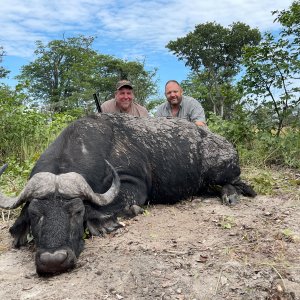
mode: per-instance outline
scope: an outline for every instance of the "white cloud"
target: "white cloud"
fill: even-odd
[[[1,4],[0,17],[0,43],[10,55],[29,55],[35,47],[34,42],[38,39],[42,40],[61,39],[63,34],[74,36],[79,33],[87,35],[97,35],[103,44],[109,45],[111,39],[113,44],[133,45],[145,51],[163,51],[166,44],[171,40],[184,35],[193,30],[196,24],[214,21],[226,27],[236,21],[244,22],[252,27],[256,27],[263,31],[275,29],[279,25],[272,22],[274,18],[271,14],[271,10],[281,10],[288,7],[292,1],[272,0],[226,0],[205,1],[201,0],[188,1],[184,0],[165,1],[159,0],[143,1],[139,0],[117,1],[105,0],[101,1],[97,0],[51,0],[11,0]]]
[[[212,1],[198,0],[189,1],[185,0],[80,0],[11,0],[2,1],[0,11],[0,46],[3,46],[8,56],[4,59],[5,68],[12,70],[12,76],[17,75],[20,67],[32,60],[36,41],[40,40],[46,43],[52,40],[73,37],[79,34],[97,37],[92,47],[101,53],[113,55],[121,59],[146,61],[146,67],[152,68],[158,67],[160,71],[159,76],[163,82],[171,78],[181,81],[188,71],[182,61],[178,61],[164,46],[171,40],[175,40],[194,30],[196,25],[214,21],[226,27],[234,22],[240,21],[263,32],[275,30],[279,27],[279,23],[273,23],[274,18],[270,11],[286,9],[291,5],[292,0],[216,0]]]
[[[114,36],[122,36],[126,38],[142,41],[149,45],[161,47],[166,44],[169,40],[181,36],[194,29],[196,24],[214,21],[224,26],[228,26],[234,22],[239,21],[246,23],[253,27],[257,27],[262,30],[270,30],[277,26],[273,22],[274,17],[271,15],[271,11],[288,7],[288,2],[283,3],[277,0],[272,1],[266,0],[256,1],[226,1],[220,0],[207,2],[203,1],[191,1],[181,0],[168,2],[160,1],[143,2],[138,0],[130,2],[130,9],[123,7],[116,9],[100,11],[98,16],[107,34]]]

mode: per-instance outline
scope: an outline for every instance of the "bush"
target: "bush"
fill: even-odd
[[[214,132],[219,134],[224,137],[236,146],[241,145],[247,146],[251,147],[252,142],[255,138],[255,133],[254,129],[247,120],[246,115],[239,114],[236,119],[228,120],[224,120],[219,116],[214,115],[216,114],[211,113],[208,117],[208,125],[210,129]]]
[[[246,122],[231,120],[232,121],[222,120],[221,118],[214,115],[210,115],[208,123],[210,129],[215,132],[223,136],[234,144],[239,152],[240,160],[242,165],[251,165],[261,167],[274,165],[287,166],[293,168],[300,168],[300,131],[296,128],[284,128],[281,135],[277,136],[271,131],[262,131],[253,126],[250,127]]]
[[[241,151],[241,159],[243,163],[250,164],[263,167],[264,166],[278,165],[279,166],[285,166],[293,168],[300,168],[300,135],[298,130],[295,131],[291,130],[285,130],[285,133],[279,136],[266,132],[259,132],[256,134],[256,138],[253,142],[253,147],[250,149],[244,150],[241,145],[239,148]]]
[[[20,105],[15,105],[12,107],[8,100],[0,109],[0,130],[2,134],[0,136],[0,143],[1,147],[0,152],[0,167],[3,163],[8,162],[10,170],[14,170],[14,174],[23,173],[26,175],[40,155],[45,149],[56,137],[67,124],[77,118],[77,114],[67,114],[69,113],[51,115],[48,113],[40,112],[35,109],[30,109]]]

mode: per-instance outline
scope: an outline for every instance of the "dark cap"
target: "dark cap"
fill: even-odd
[[[133,86],[130,81],[126,80],[122,80],[118,82],[116,86],[117,91],[118,90],[125,86],[130,87],[132,90],[133,88]]]

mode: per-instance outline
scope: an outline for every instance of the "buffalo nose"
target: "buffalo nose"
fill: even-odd
[[[42,253],[40,256],[40,261],[42,264],[49,265],[59,265],[63,263],[66,259],[68,255],[66,250],[58,250],[53,253],[47,252]]]

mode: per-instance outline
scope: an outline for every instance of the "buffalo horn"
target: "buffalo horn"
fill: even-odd
[[[113,174],[113,179],[111,187],[103,194],[99,194],[94,192],[90,186],[86,181],[83,176],[78,173],[72,172],[58,175],[58,192],[68,198],[73,198],[77,197],[86,199],[99,206],[103,206],[111,203],[119,192],[120,188],[120,180],[118,174],[114,168],[109,162],[105,160],[108,165],[111,169]]]
[[[8,197],[0,192],[0,208],[7,209],[12,209],[16,208],[29,199],[34,198],[42,198],[51,192],[54,192],[55,188],[55,175],[51,173],[46,172],[42,172],[34,175],[28,182],[23,190],[18,196],[14,197]]]
[[[14,197],[8,197],[0,192],[0,208],[7,209],[12,209],[16,208],[28,200],[34,198],[46,198],[48,194],[53,193],[58,189],[58,192],[69,199],[78,197],[86,199],[100,206],[106,205],[113,201],[113,200],[119,192],[120,188],[120,179],[115,169],[109,162],[105,160],[108,165],[111,169],[113,174],[113,179],[111,187],[103,194],[94,193],[90,186],[80,174],[73,172],[57,175],[46,172],[37,173],[29,180],[26,186],[18,196]]]

